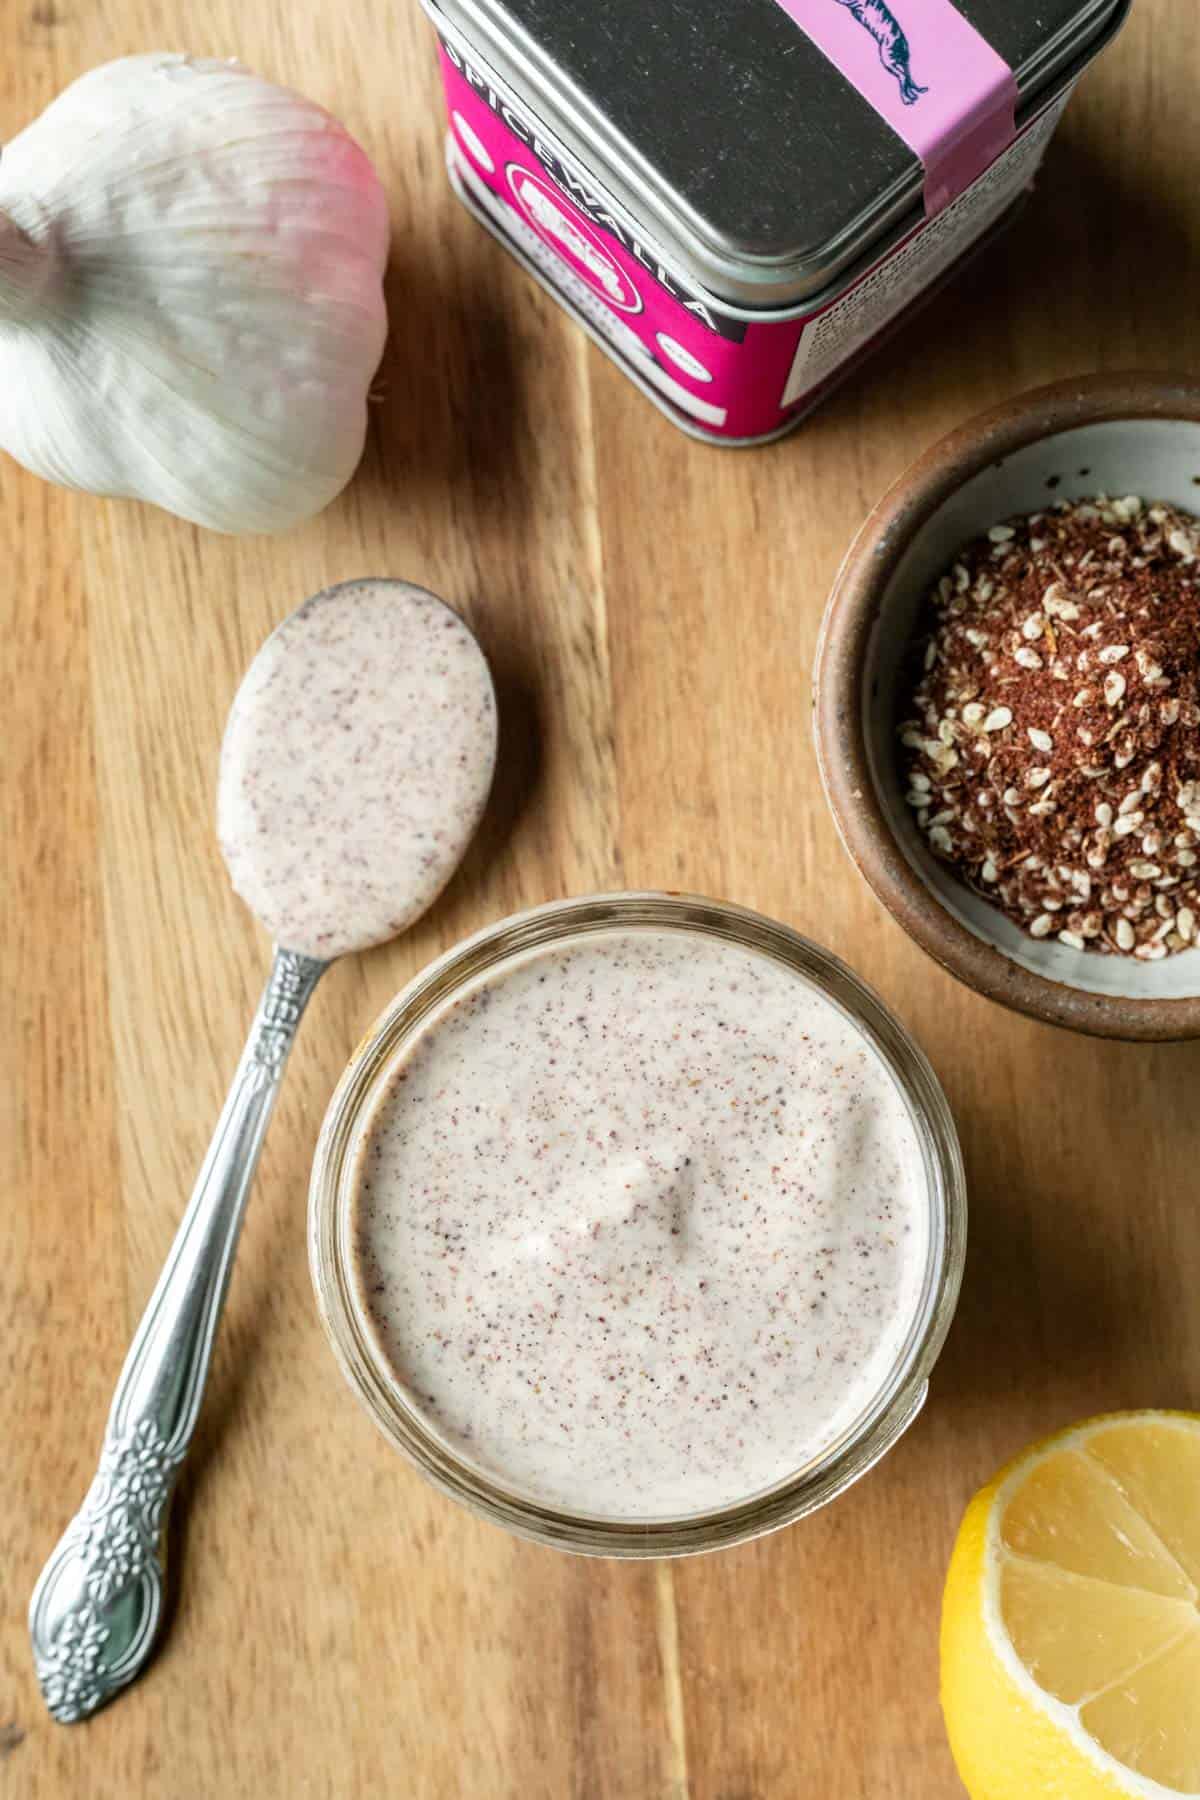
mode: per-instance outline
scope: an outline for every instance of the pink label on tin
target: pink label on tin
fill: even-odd
[[[1015,138],[1016,82],[1012,70],[949,0],[896,0],[903,17],[895,15],[882,0],[776,0],[782,8],[921,160],[926,172],[925,199],[927,214],[937,213],[966,190]]]

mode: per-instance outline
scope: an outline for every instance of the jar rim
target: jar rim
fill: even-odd
[[[325,1330],[347,1381],[389,1443],[446,1495],[518,1535],[579,1553],[631,1557],[674,1556],[742,1542],[796,1520],[845,1490],[886,1453],[916,1415],[955,1310],[965,1255],[967,1188],[950,1106],[925,1055],[870,987],[834,955],[781,923],[733,904],[680,893],[641,891],[592,895],[551,902],[494,922],[450,948],[416,975],[389,1003],[353,1054],[330,1102],[316,1147],[310,1188],[308,1234],[311,1276]],[[903,1099],[922,1149],[929,1230],[922,1295],[895,1365],[863,1411],[825,1451],[778,1484],[718,1510],[670,1519],[595,1518],[538,1503],[456,1452],[407,1398],[377,1339],[365,1323],[355,1288],[349,1240],[359,1149],[376,1103],[402,1047],[479,978],[536,952],[607,932],[641,929],[691,931],[767,954],[818,989],[846,1015],[878,1054]]]

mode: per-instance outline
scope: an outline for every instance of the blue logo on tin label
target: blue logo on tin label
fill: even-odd
[[[899,84],[901,101],[906,105],[914,105],[929,88],[916,84],[911,72],[909,43],[902,28],[883,0],[835,0],[850,11],[851,15],[876,40],[883,65]]]

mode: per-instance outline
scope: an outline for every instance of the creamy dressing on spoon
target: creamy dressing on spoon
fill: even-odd
[[[381,580],[346,583],[314,597],[281,624],[254,660],[236,696],[224,739],[218,793],[218,832],[234,886],[279,944],[322,960],[387,941],[427,909],[454,872],[482,814],[492,779],[498,739],[494,689],[486,661],[466,624],[436,596],[405,582]]]
[[[575,1513],[646,1519],[688,1515],[736,1503],[781,1482],[832,1446],[887,1384],[919,1311],[931,1241],[922,1150],[905,1101],[883,1061],[847,1015],[797,973],[767,955],[694,933],[627,926],[538,951],[478,982],[423,1027],[392,1068],[360,1142],[353,1227],[357,1302],[401,1391],[456,1453],[537,1503]]]

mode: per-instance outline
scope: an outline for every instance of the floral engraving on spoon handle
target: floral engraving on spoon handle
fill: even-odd
[[[98,1469],[84,1502],[42,1572],[30,1604],[30,1629],[38,1678],[51,1714],[66,1724],[86,1718],[138,1674],[151,1653],[163,1614],[165,1523],[168,1503],[194,1431],[248,1191],[280,1081],[305,1006],[326,964],[279,949],[230,1092],[189,1204],[118,1381]]]
[[[327,965],[312,958],[287,950],[277,950],[269,981],[251,1032],[246,1054],[256,1065],[266,1068],[276,1079],[282,1071],[304,1011],[317,980]]]
[[[83,1591],[77,1605],[66,1613],[50,1647],[37,1658],[38,1675],[48,1708],[60,1722],[75,1722],[97,1709],[120,1682],[110,1654],[111,1626],[105,1622],[108,1610],[136,1587],[145,1588],[139,1609],[143,1617],[157,1619],[163,1597],[158,1542],[181,1454],[172,1452],[153,1421],[145,1418],[125,1437],[106,1440],[98,1472],[82,1507],[59,1548],[56,1559],[76,1561]]]

